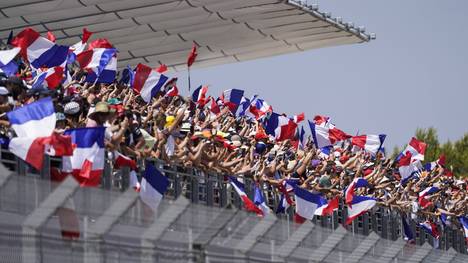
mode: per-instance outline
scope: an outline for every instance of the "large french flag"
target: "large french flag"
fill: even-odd
[[[48,68],[61,65],[65,62],[68,56],[69,46],[64,46],[58,45],[51,41],[46,38],[40,36],[40,34],[31,28],[26,28],[21,32],[13,39],[11,43],[13,46],[20,47],[23,58],[27,59],[30,63],[33,68],[47,67]]]
[[[169,181],[167,177],[162,174],[158,169],[148,162],[146,164],[146,169],[142,176],[140,191],[140,197],[143,202],[147,205],[154,211],[156,211],[158,206],[162,199],[169,185]]]
[[[208,90],[208,87],[206,86],[199,86],[197,89],[196,88],[192,94],[192,101],[200,105],[200,106],[204,106],[208,101],[206,98],[206,94]]]
[[[354,196],[350,206],[349,204],[347,208],[348,213],[348,217],[346,220],[345,224],[347,225],[351,223],[354,219],[370,210],[371,209],[376,205],[376,199],[370,197],[364,196]]]
[[[339,205],[339,197],[337,196],[328,202],[325,198],[321,197],[320,205],[315,211],[315,215],[321,216],[325,216],[330,215],[332,214],[334,210],[338,209]]]
[[[134,78],[133,89],[138,92],[145,102],[150,102],[153,97],[159,92],[164,85],[168,79],[168,77],[147,66],[142,64],[138,64],[136,68]]]
[[[113,82],[116,76],[117,66],[116,49],[112,48],[96,48],[89,50],[85,51],[79,54],[76,59],[79,63],[81,68],[86,70],[88,74],[87,73],[86,81],[88,82],[109,83]]]
[[[242,98],[239,105],[239,110],[237,115],[240,116],[246,116],[246,114],[249,108],[251,103],[249,99],[245,97],[242,97]]]
[[[259,208],[262,210],[263,216],[270,213],[270,209],[266,204],[264,196],[260,188],[256,185],[254,185],[254,204]]]
[[[71,155],[72,150],[71,145],[71,141],[69,137],[56,134],[54,132],[56,121],[56,117],[53,104],[52,99],[49,97],[37,101],[7,113],[12,128],[18,136],[10,140],[9,147],[10,151],[33,166],[35,168],[39,170],[42,168],[44,154],[46,150],[52,155],[58,156]]]
[[[225,91],[224,91],[221,98],[225,106],[227,106],[232,113],[235,114],[242,100],[244,94],[244,90],[234,89],[230,89]]]
[[[367,180],[363,178],[354,178],[353,180],[345,190],[345,194],[344,192],[345,198],[345,203],[348,205],[352,205],[352,203],[354,196],[355,190],[358,188],[365,187],[369,187],[369,184]]]
[[[258,98],[258,95],[254,95],[252,99],[249,101],[251,101],[249,109],[249,111],[257,120],[263,117],[269,113],[273,111],[273,109],[267,102],[262,99]]]
[[[48,69],[45,71],[40,73],[34,78],[32,86],[32,89],[39,89],[43,86],[44,82],[46,83],[48,88],[50,89],[54,89],[58,87],[61,84],[64,77],[64,68],[60,66],[56,66]]]
[[[378,135],[367,135],[353,136],[351,139],[352,144],[371,153],[375,155],[379,150],[384,142],[386,135],[382,134]]]
[[[229,179],[230,183],[236,192],[242,200],[244,204],[244,206],[247,211],[254,212],[259,216],[263,216],[264,214],[263,210],[258,207],[252,200],[250,200],[245,192],[244,184],[238,181],[237,178],[233,177],[234,176],[229,176]]]
[[[62,172],[72,174],[81,186],[98,186],[100,183],[101,175],[104,169],[105,157],[105,148],[104,143],[105,131],[105,127],[98,127],[94,128],[81,128],[66,130],[63,134],[71,136],[72,143],[74,144],[75,148],[72,156],[63,158],[62,167]]]
[[[266,122],[265,129],[266,133],[274,137],[277,141],[281,141],[291,139],[295,136],[297,125],[294,121],[287,117],[278,114],[273,112],[270,116]]]
[[[351,136],[340,130],[334,127],[330,128],[317,125],[314,123],[309,121],[309,126],[311,130],[312,136],[313,139],[316,147],[319,148],[335,144],[336,142],[344,140],[350,138]]]
[[[460,216],[462,217],[459,217],[459,221],[462,226],[464,233],[466,242],[468,243],[468,217],[464,216]]]
[[[440,234],[437,228],[436,224],[428,220],[425,221],[419,224],[419,226],[429,234],[435,238],[434,241],[434,247],[437,248],[438,248],[439,244],[439,240]]]
[[[82,40],[71,46],[70,47],[70,52],[71,50],[73,54],[78,55],[84,51],[88,40],[91,36],[93,33],[87,30],[87,28],[83,28]]]
[[[403,152],[404,156],[407,152],[411,153],[412,157],[412,159],[420,160],[423,161],[424,159],[425,151],[427,146],[426,143],[420,141],[413,137]]]
[[[322,206],[326,205],[326,200],[322,198],[319,194],[315,194],[308,191],[302,188],[296,186],[294,189],[295,198],[296,206],[296,214],[304,219],[312,220],[314,216],[317,209]],[[299,221],[301,220],[297,220],[297,215],[296,220]]]
[[[20,51],[22,49],[18,47],[12,48],[14,49],[0,51],[0,72],[4,72],[7,76],[11,76],[15,74],[18,70],[18,66],[14,60],[14,59]]]
[[[294,187],[285,180],[284,180],[277,186],[279,191],[281,192],[280,199],[276,212],[277,214],[282,213],[286,213],[287,209],[291,206],[295,204],[294,203],[289,195],[289,191],[293,191]]]
[[[432,186],[429,187],[425,188],[424,190],[419,193],[418,201],[420,206],[423,208],[425,208],[430,205],[431,202],[425,197],[433,194],[439,191],[439,188]]]
[[[405,183],[409,180],[422,169],[422,168],[421,164],[419,160],[413,160],[412,155],[409,151],[404,156],[399,159],[398,163],[398,167],[401,178],[402,185],[403,184],[407,184]]]

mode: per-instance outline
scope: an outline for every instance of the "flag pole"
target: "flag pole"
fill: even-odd
[[[190,71],[190,67],[188,67],[188,85],[189,93],[191,90],[191,84]]]

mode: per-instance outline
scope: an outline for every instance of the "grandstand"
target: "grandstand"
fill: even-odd
[[[298,1],[276,0],[160,0],[117,1],[113,0],[35,0],[29,1],[5,0],[0,2],[0,39],[7,39],[11,30],[19,31],[28,26],[41,33],[52,32],[62,44],[70,45],[79,42],[83,26],[96,33],[96,37],[109,39],[119,51],[118,62],[120,67],[146,62],[151,68],[163,63],[175,71],[186,70],[185,63],[186,55],[194,42],[199,46],[196,67],[211,66],[332,46],[367,42],[372,38],[360,28],[354,28],[352,23],[343,23],[340,19],[332,18],[329,13],[319,12],[316,6],[307,6]]]
[[[57,41],[41,39],[52,49],[66,44],[62,64],[50,66],[45,73],[30,66],[29,58],[17,59],[24,72],[4,78],[0,98],[11,96],[15,103],[4,102],[0,123],[1,141],[0,160],[10,171],[0,168],[0,261],[13,262],[372,262],[466,262],[467,247],[461,222],[466,182],[449,179],[442,160],[430,163],[430,171],[406,170],[423,178],[405,196],[401,194],[400,164],[382,156],[380,136],[359,136],[361,147],[350,143],[351,136],[338,129],[324,116],[316,116],[310,126],[328,131],[333,129],[342,137],[321,147],[316,139],[305,142],[300,138],[298,123],[305,120],[304,114],[289,117],[274,113],[265,101],[255,96],[245,104],[251,115],[247,117],[236,111],[246,99],[242,90],[228,90],[218,99],[204,95],[202,86],[188,98],[169,94],[176,84],[160,85],[146,100],[130,79],[115,81],[116,67],[110,81],[87,80],[88,75],[101,73],[85,67],[79,58],[68,64],[69,54],[76,52],[69,45],[81,42],[83,27],[94,33],[93,38],[107,39],[112,48],[91,48],[84,52],[117,48],[118,54],[108,56],[106,66],[98,63],[101,70],[117,59],[119,68],[138,75],[138,63],[149,66],[143,81],[158,79],[150,88],[170,79],[155,68],[165,63],[171,72],[187,70],[187,56],[195,43],[198,55],[194,67],[207,67],[332,46],[370,42],[376,36],[330,15],[303,1],[270,0],[4,0],[0,2],[0,39],[4,40],[28,27]],[[21,137],[15,128],[30,120],[13,127],[14,113],[42,101],[48,115],[40,117],[41,125],[51,119],[53,135],[79,130],[99,131],[99,140],[78,144],[77,133],[73,135],[72,154],[52,157],[56,152],[51,151],[37,167],[31,162],[31,147],[12,147],[12,141]],[[292,206],[274,214],[286,196],[296,197],[294,190],[287,192],[286,178],[302,183],[290,187],[319,195],[327,206],[336,200],[336,207],[330,206],[329,214],[312,214],[302,225],[293,221],[299,210]],[[420,225],[439,217],[432,209],[439,195],[435,186],[451,190],[444,201],[456,200],[450,204],[451,226],[443,224],[429,232]],[[152,189],[152,197],[165,196],[162,200],[151,199],[154,209],[142,197],[149,187],[146,173],[151,166],[163,174],[165,190]],[[373,202],[370,208],[349,216],[350,198],[365,196]],[[47,75],[50,68],[59,76],[58,84],[53,88],[45,84],[32,88],[41,74]],[[407,215],[416,217],[407,226],[414,235],[408,242],[405,224]],[[408,203],[424,205],[419,215],[408,209]],[[96,179],[88,185],[80,181],[82,187],[71,177]],[[240,192],[233,181],[235,174],[244,187]],[[413,150],[414,155],[424,155],[423,146]],[[423,173],[434,175],[435,183],[422,177]],[[246,200],[255,200],[254,208],[247,209]],[[357,186],[356,179],[365,180],[366,186]],[[423,189],[434,192],[418,198]],[[373,138],[374,145],[367,145],[366,138]],[[13,94],[19,86],[24,94]],[[117,164],[121,156],[125,165]],[[259,211],[261,204],[268,212]],[[242,95],[234,98],[235,91]]]

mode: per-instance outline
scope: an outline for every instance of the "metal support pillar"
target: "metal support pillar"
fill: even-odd
[[[409,260],[411,262],[422,262],[425,257],[431,252],[432,248],[431,246],[426,243],[423,246],[419,247],[417,247],[416,251]]]
[[[312,253],[311,253],[310,257],[313,261],[320,262],[324,261],[325,259],[329,254],[338,244],[345,236],[347,232],[344,228],[340,225],[322,244],[321,246]]]
[[[97,263],[105,261],[101,260],[101,256],[100,249],[103,242],[102,238],[104,234],[108,232],[111,228],[119,219],[124,213],[128,211],[138,198],[138,194],[133,188],[128,188],[127,191],[120,195],[118,199],[112,203],[112,204],[97,220],[94,224],[90,226],[87,230],[86,236],[89,237],[85,240],[84,263]]]
[[[145,231],[141,237],[141,262],[146,262],[150,263],[154,262],[155,250],[155,242],[162,236],[164,232],[185,210],[189,205],[190,201],[185,198],[181,196],[172,204],[168,210],[163,213],[159,218],[155,219],[154,223]]]
[[[30,214],[28,216],[24,221],[22,225],[23,243],[22,258],[23,262],[39,262],[37,250],[39,234],[38,230],[55,212],[79,187],[78,182],[72,177],[68,177]]]
[[[360,262],[361,258],[371,249],[380,238],[378,235],[373,232],[365,239],[365,240],[360,243],[358,247],[354,250],[350,256],[346,258],[346,262]]]
[[[286,259],[297,247],[307,236],[310,232],[311,233],[315,226],[314,224],[308,221],[306,221],[289,237],[287,241],[284,242],[282,246],[278,249],[277,254],[280,258]]]
[[[241,242],[238,243],[235,249],[243,254],[245,254],[253,248],[256,243],[258,238],[262,236],[274,225],[277,220],[277,218],[271,214],[267,214],[261,221],[257,223],[253,229],[243,238]]]

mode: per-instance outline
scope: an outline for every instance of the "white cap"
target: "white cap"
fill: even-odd
[[[9,92],[7,88],[3,86],[0,86],[0,96],[7,95],[9,94]]]

